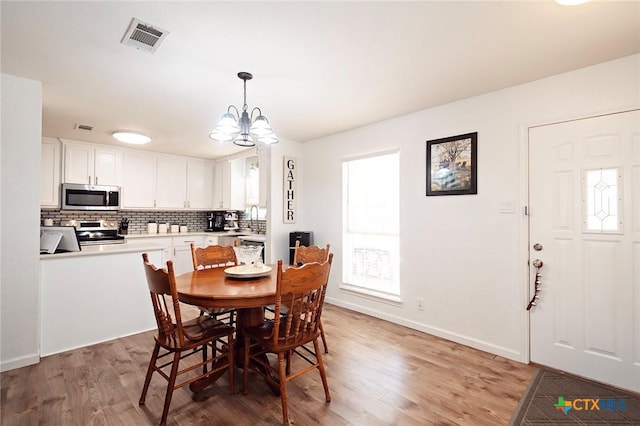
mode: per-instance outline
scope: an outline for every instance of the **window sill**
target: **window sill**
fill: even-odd
[[[343,283],[339,287],[341,291],[373,300],[389,304],[396,306],[403,306],[403,302],[399,295],[396,295],[382,292],[348,284]]]

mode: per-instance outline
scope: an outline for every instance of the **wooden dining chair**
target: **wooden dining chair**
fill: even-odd
[[[233,246],[212,245],[200,248],[191,243],[190,245],[191,249],[193,266],[194,270],[232,266],[238,265],[236,254]],[[207,313],[209,316],[222,321],[230,325],[235,325],[235,320],[237,312],[234,308],[215,308],[199,307],[201,314]],[[237,247],[237,239],[234,243]]]
[[[322,263],[328,259],[330,252],[330,244],[327,244],[325,249],[315,245],[309,246],[305,246],[301,245],[299,240],[296,240],[294,251],[293,262],[293,266],[300,266],[303,264],[313,262],[318,262]],[[320,322],[321,339],[323,344],[324,352],[328,354],[328,347],[323,325]],[[273,305],[270,305],[264,308],[273,313],[274,309]],[[282,312],[285,316],[287,314],[286,308],[282,308]]]
[[[325,249],[315,245],[307,246],[300,245],[300,241],[296,240],[294,252],[293,265],[299,266],[306,263],[315,262],[319,262],[321,263],[325,261],[329,258],[330,250],[330,244],[327,244]],[[323,344],[324,352],[328,354],[328,348],[324,328],[321,322],[320,323],[321,339]]]
[[[244,328],[243,394],[248,392],[249,366],[261,366],[255,370],[267,381],[280,389],[284,425],[289,424],[288,410],[287,383],[291,380],[315,369],[319,371],[324,388],[326,403],[331,401],[323,360],[318,341],[320,334],[319,326],[333,254],[330,254],[328,259],[323,263],[307,263],[300,267],[293,267],[283,270],[282,260],[278,260],[275,309],[275,317],[258,325]],[[289,354],[296,354],[310,365],[290,373],[286,367]],[[314,346],[314,357],[305,356],[295,350],[312,341]],[[266,354],[273,353],[279,358],[277,368],[271,365]],[[288,314],[283,316],[281,310],[283,306],[288,307]]]
[[[143,262],[157,325],[157,332],[154,337],[155,344],[148,367],[139,404],[144,405],[152,375],[156,372],[168,382],[160,424],[165,426],[173,391],[216,373],[221,373],[227,368],[229,372],[229,393],[234,394],[234,327],[226,325],[208,316],[199,316],[186,322],[182,320],[172,261],[168,261],[166,270],[158,269],[149,262],[147,253],[143,253]],[[180,361],[199,352],[203,354],[201,361],[191,361],[181,370]],[[208,359],[206,352],[206,347],[211,347],[213,356]],[[176,383],[178,377],[185,375],[180,383]]]

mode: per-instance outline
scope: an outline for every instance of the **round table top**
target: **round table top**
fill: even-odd
[[[268,265],[273,268],[267,276],[255,278],[230,278],[224,273],[225,267],[213,268],[187,272],[176,276],[176,284],[179,300],[185,303],[198,306],[214,308],[254,308],[274,304],[277,280],[277,265]]]

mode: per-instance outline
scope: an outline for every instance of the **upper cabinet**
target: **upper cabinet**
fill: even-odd
[[[230,208],[236,210],[245,210],[247,205],[246,200],[246,158],[238,158],[230,161]]]
[[[214,200],[213,204],[215,209],[244,210],[249,206],[254,205],[261,207],[267,207],[268,181],[268,168],[260,166],[260,158],[256,155],[251,156],[224,160],[215,163],[214,181]]]
[[[158,156],[157,163],[157,186],[156,191],[157,197],[156,208],[179,209],[188,208],[188,202],[186,194],[187,166],[186,158],[169,156]]]
[[[246,158],[245,163],[245,202],[247,206],[255,205],[259,205],[260,199],[260,172],[258,156],[257,155]]]
[[[230,166],[230,162],[226,160],[215,163],[214,170],[214,177],[213,182],[214,186],[213,195],[214,193],[213,207],[216,209],[231,209],[230,203],[231,205]]]
[[[157,175],[156,155],[151,153],[136,151],[124,151],[123,162],[122,197],[121,204],[122,208],[137,208],[152,209],[156,207],[156,173]]]
[[[66,141],[43,137],[41,156],[41,208],[60,208],[60,182],[98,185],[114,185],[121,186],[121,209],[185,210],[211,210],[217,208],[231,208],[230,163],[225,161],[226,168],[216,169],[214,162],[208,160],[130,149],[111,148],[105,145]],[[218,194],[217,187],[223,186],[227,189]]]
[[[129,150],[124,152],[122,209],[163,209],[167,210],[200,209],[213,209],[213,183],[214,176],[213,163],[209,161],[176,156]]]
[[[193,209],[210,209],[214,208],[213,192],[214,178],[214,164],[210,161],[195,159],[189,159],[187,162],[187,179],[186,183],[187,191],[187,207]]]
[[[63,181],[66,183],[76,183],[96,185],[121,185],[122,163],[122,152],[117,149],[111,149],[107,147],[99,147],[91,144],[64,142],[64,177]]]
[[[40,204],[42,208],[59,208],[60,204],[61,165],[61,143],[57,140],[48,138],[44,138],[42,144],[41,150],[40,185]]]

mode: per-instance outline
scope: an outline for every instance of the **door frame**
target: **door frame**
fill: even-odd
[[[528,210],[530,204],[529,181],[529,130],[533,128],[558,124],[639,110],[640,106],[625,107],[556,119],[548,119],[519,124],[520,188],[520,214],[522,219],[519,231],[519,237],[521,242],[518,256],[521,261],[519,267],[521,283],[519,297],[522,308],[521,361],[527,364],[531,363],[530,317],[530,313],[525,309],[530,300],[531,278],[531,271],[528,264],[530,247],[529,220]]]

